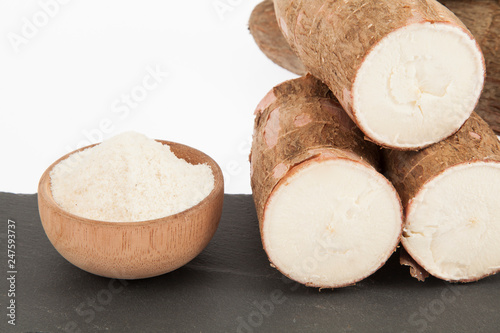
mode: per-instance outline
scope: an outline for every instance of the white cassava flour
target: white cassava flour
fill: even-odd
[[[214,189],[214,178],[211,168],[206,164],[193,165],[175,156],[167,146],[136,132],[127,132],[118,135],[98,145],[74,154],[57,164],[50,173],[52,194],[56,202],[66,211],[79,216],[102,221],[131,222],[149,220],[172,215],[194,206],[204,199]]]

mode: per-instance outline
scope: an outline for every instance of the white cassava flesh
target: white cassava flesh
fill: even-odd
[[[326,86],[314,77],[308,76],[285,82],[273,88],[257,107],[251,157],[251,172],[252,188],[263,245],[272,265],[292,279],[308,286],[324,288],[337,288],[354,284],[373,273],[386,262],[398,245],[402,229],[402,205],[396,190],[388,180],[376,170],[380,167],[380,150],[375,144],[364,140],[364,136],[344,111]]]
[[[500,47],[500,2],[496,0],[439,0],[443,4],[453,12],[469,29],[479,44],[484,55],[487,72],[484,84],[484,88],[475,110],[493,129],[496,133],[500,134],[500,87],[498,83],[500,79],[500,62],[498,58],[498,51]],[[287,41],[283,36],[277,21],[272,0],[265,0],[253,10],[249,23],[249,28],[257,44],[266,56],[274,62],[284,68],[299,75],[304,75],[308,72],[303,63],[293,51]],[[454,56],[449,61],[456,60]]]
[[[484,67],[481,53],[475,41],[460,28],[452,25],[425,22],[411,25],[392,32],[380,41],[368,55],[358,71],[353,87],[353,112],[361,129],[376,142],[406,149],[411,149],[429,145],[453,134],[465,121],[470,115],[480,95],[484,79]]]
[[[386,174],[397,190],[402,200],[406,216],[402,239],[402,244],[412,259],[401,257],[401,262],[412,267],[410,273],[419,280],[425,279],[426,272],[444,280],[456,282],[468,282],[475,281],[500,271],[500,143],[492,130],[483,119],[473,112],[471,116],[455,134],[440,142],[418,151],[383,150]]]
[[[476,162],[459,165],[448,169],[424,185],[417,195],[411,202],[409,206],[402,241],[405,248],[415,261],[424,267],[432,275],[450,281],[456,281],[475,280],[494,273],[500,270],[500,253],[498,243],[500,239],[500,162]]]
[[[309,72],[327,85],[352,119],[370,140],[384,147],[402,150],[417,150],[449,137],[459,129],[475,108],[483,87],[485,71],[484,57],[475,39],[459,19],[445,7],[434,0],[411,0],[377,1],[355,0],[273,0],[278,24],[287,42]]]
[[[401,229],[401,216],[399,199],[392,186],[383,176],[371,167],[345,159],[332,159],[319,163],[314,161],[303,167],[275,189],[268,203],[264,214],[263,243],[271,261],[286,275],[294,280],[307,285],[335,287],[349,285],[370,275],[383,265],[392,253],[399,240]]]

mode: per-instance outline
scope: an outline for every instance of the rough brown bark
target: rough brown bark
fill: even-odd
[[[390,33],[398,29],[413,23],[431,22],[435,23],[439,22],[458,26],[467,31],[466,27],[456,16],[437,1],[429,0],[368,1],[364,0],[344,1],[302,0],[274,0],[275,8],[278,24],[285,38],[311,74],[323,81],[332,91],[351,118],[356,122],[356,115],[353,109],[353,101],[352,88],[357,73],[366,56],[377,43]]]
[[[500,1],[496,0],[441,0],[442,3],[457,15],[470,30],[475,37],[481,48],[485,59],[486,67],[486,76],[482,95],[475,110],[492,128],[498,134],[500,134]]]
[[[462,163],[476,161],[500,161],[500,143],[495,134],[485,121],[474,112],[471,116],[457,133],[447,139],[433,145],[420,151],[407,151],[387,150],[383,151],[384,162],[387,176],[392,182],[401,197],[405,209],[410,201],[427,181],[451,167]]]
[[[445,140],[419,151],[407,151],[383,150],[383,160],[386,171],[386,175],[393,184],[401,198],[406,217],[413,200],[425,184],[449,168],[463,163],[481,161],[485,162],[494,161],[500,162],[500,143],[493,131],[483,119],[474,112],[471,116],[457,133]],[[421,281],[425,279],[427,275],[421,263],[406,255],[404,250],[401,255],[400,261],[402,265],[407,265],[411,267],[411,275]],[[473,280],[460,280],[465,283]]]
[[[341,107],[331,94],[328,87],[312,76],[307,76],[285,82],[272,89],[257,108],[251,158],[251,182],[258,218],[262,229],[263,214],[268,200],[273,190],[280,181],[300,167],[301,163],[315,159],[345,158],[379,168],[379,151],[377,146],[364,140],[363,134],[343,111]]]
[[[275,13],[273,0],[265,0],[256,6],[249,20],[249,29],[256,43],[264,54],[276,64],[300,76],[307,74],[307,70],[301,61],[292,49],[284,37],[278,25]]]
[[[484,54],[487,74],[482,95],[475,110],[492,128],[496,133],[500,134],[500,17],[500,2],[496,0],[442,0],[441,2],[453,12],[470,30],[478,42]],[[250,30],[260,32],[252,34],[258,45],[266,45],[260,49],[274,62],[280,66],[298,75],[305,75],[307,71],[301,61],[295,54],[288,43],[282,36],[276,18],[272,16],[270,12],[274,5],[271,0],[266,0],[259,5],[266,9],[265,14],[256,10],[250,22]],[[258,15],[262,15],[259,19]]]
[[[429,273],[418,264],[408,253],[404,248],[400,248],[400,265],[409,266],[410,268],[410,275],[415,278],[419,281],[423,282],[425,279],[429,277]]]
[[[394,250],[400,238],[402,223],[402,211],[397,194],[388,180],[384,179],[388,187],[398,204],[397,213],[399,220],[394,236],[385,253],[379,253],[377,267],[371,267],[357,277],[343,281],[319,281],[310,276],[304,275],[278,264],[266,244],[265,230],[274,220],[268,216],[267,209],[273,209],[273,199],[279,196],[280,190],[284,190],[296,174],[307,169],[313,164],[330,163],[336,160],[348,161],[352,168],[359,166],[365,169],[379,170],[380,149],[370,142],[364,140],[364,135],[346,114],[327,86],[311,75],[285,82],[272,89],[257,107],[252,147],[250,159],[251,165],[251,182],[263,246],[273,266],[287,276],[310,287],[327,288],[337,288],[351,285],[371,274],[382,265]],[[317,212],[313,210],[306,213],[313,219]]]
[[[256,6],[251,15],[249,21],[249,29],[257,45],[266,56],[275,63],[294,73],[301,75],[305,74],[306,70],[300,59],[294,53],[289,46],[278,27],[274,10],[274,5],[272,0],[266,0]]]

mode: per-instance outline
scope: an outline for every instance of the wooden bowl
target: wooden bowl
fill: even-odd
[[[222,211],[224,188],[222,172],[216,162],[207,155],[193,148],[177,143],[157,140],[163,144],[168,144],[175,155],[193,164],[207,163],[211,168],[214,175],[214,188],[208,196],[195,206],[177,214],[157,219],[138,222],[104,222],[80,217],[65,211],[56,203],[52,195],[50,183],[50,172],[54,166],[74,153],[93,146],[84,147],[64,156],[55,162],[45,171],[40,180],[38,190],[38,206],[43,227],[51,243],[63,257],[76,266],[91,273],[106,277],[124,279],[137,279],[157,276],[174,270],[186,264],[200,253],[207,245],[213,236],[218,226]]]

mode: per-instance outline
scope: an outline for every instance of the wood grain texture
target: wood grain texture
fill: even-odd
[[[80,270],[60,256],[46,237],[39,218],[36,195],[23,195],[0,192],[0,244],[4,244],[7,237],[6,223],[8,218],[16,220],[18,284],[16,298],[18,320],[14,329],[5,319],[0,322],[0,332],[193,332],[246,332],[241,321],[245,321],[254,332],[300,332],[331,333],[333,328],[355,332],[387,332],[415,332],[419,330],[430,332],[497,332],[499,316],[491,315],[500,313],[500,275],[492,276],[478,283],[464,284],[450,284],[431,277],[423,284],[409,276],[407,267],[400,266],[398,253],[394,254],[386,265],[373,275],[351,287],[332,291],[312,289],[293,282],[271,267],[261,244],[253,198],[249,195],[225,195],[223,213],[217,232],[204,251],[189,263],[175,271],[154,278],[126,281],[105,278]],[[249,315],[256,321],[257,304],[270,308],[267,301],[273,302],[274,309],[269,317],[263,316],[262,325],[257,328],[249,325]],[[0,280],[0,304],[7,306],[8,281],[5,277]],[[442,300],[447,308],[437,317],[429,311],[429,304],[435,309],[436,300]],[[420,306],[437,319],[421,324],[426,318],[418,311]],[[7,251],[3,250],[2,260],[7,261]],[[94,308],[88,305],[92,300]]]
[[[50,187],[50,172],[55,165],[73,153],[65,155],[49,167],[41,177],[38,189],[38,199],[39,211],[43,227],[50,241],[60,254],[70,262],[84,270],[101,276],[125,279],[135,279],[151,277],[169,272],[182,266],[194,258],[205,248],[217,229],[222,210],[224,189],[222,172],[214,160],[202,152],[181,144],[165,141],[158,141],[164,144],[168,144],[175,155],[193,164],[206,163],[211,167],[215,181],[214,188],[210,194],[196,206],[174,215],[153,220],[138,222],[105,222],[92,220],[77,216],[62,210],[54,200]]]

